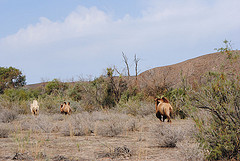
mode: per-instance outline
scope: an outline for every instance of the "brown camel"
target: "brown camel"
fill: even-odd
[[[172,123],[171,122],[171,120],[170,116],[172,115],[173,111],[173,109],[168,100],[166,97],[162,97],[161,99],[159,98],[155,98],[155,103],[156,113],[156,117],[159,118],[160,121],[164,122],[165,119],[168,118],[168,122]],[[163,115],[163,120],[161,119],[162,117]]]
[[[69,114],[70,116],[71,112],[70,102],[66,103],[65,101],[64,104],[61,104],[60,109],[61,113],[64,114],[62,113],[66,114],[64,115]]]

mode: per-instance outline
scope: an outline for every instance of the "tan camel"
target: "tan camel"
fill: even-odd
[[[65,101],[63,105],[62,103],[60,107],[60,111],[63,115],[63,112],[65,114],[69,114],[70,116],[71,112],[70,102],[66,103]]]
[[[172,115],[173,111],[173,109],[168,100],[166,97],[162,97],[161,99],[159,98],[155,98],[155,103],[156,113],[156,117],[159,118],[160,121],[164,122],[165,119],[168,118],[168,122],[172,123],[171,122],[171,120],[170,116]],[[161,119],[162,117],[163,115],[163,120]]]
[[[37,100],[33,100],[33,102],[30,106],[30,108],[32,115],[39,115],[39,106]]]

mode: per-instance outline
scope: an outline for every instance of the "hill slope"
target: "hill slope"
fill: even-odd
[[[200,82],[204,74],[210,71],[216,72],[227,71],[233,71],[237,73],[239,76],[240,70],[240,51],[238,50],[234,52],[238,57],[238,59],[228,60],[226,54],[218,52],[216,53],[209,54],[188,60],[185,61],[177,64],[166,66],[153,68],[142,73],[138,76],[138,82],[141,88],[148,87],[146,86],[153,88],[153,89],[158,86],[178,87],[182,82],[182,78],[185,78],[189,84],[193,85],[196,82]]]
[[[239,76],[240,70],[240,52],[239,50],[234,53],[238,55],[238,59],[232,60],[227,59],[227,55],[219,52],[205,55],[196,58],[190,59],[180,63],[168,66],[158,67],[145,71],[138,75],[138,84],[141,89],[149,89],[154,90],[159,87],[179,87],[182,83],[183,77],[187,82],[187,83],[192,85],[196,82],[200,82],[204,74],[210,71],[220,72],[223,71],[227,71],[234,70]],[[40,83],[36,84],[26,85],[27,88],[34,88],[43,87],[48,83]],[[131,82],[135,82],[135,76],[131,76]]]

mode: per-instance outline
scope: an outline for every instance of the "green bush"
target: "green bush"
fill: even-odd
[[[4,91],[4,95],[6,99],[7,98],[9,101],[13,102],[14,101],[21,101],[28,100],[30,96],[30,93],[26,90],[22,88],[18,89],[10,88],[12,89],[7,89]]]
[[[235,159],[240,160],[240,102],[240,81],[239,77],[231,77],[228,75],[221,73],[212,73],[210,72],[206,78],[205,84],[196,91],[192,91],[191,95],[192,107],[196,112],[194,113],[198,113],[202,110],[208,111],[210,117],[208,121],[202,117],[195,115],[193,117],[199,129],[198,140],[203,146],[207,152],[207,157],[209,160],[230,159]]]
[[[188,89],[180,88],[176,89],[171,89],[164,94],[165,97],[169,98],[170,101],[174,109],[174,112],[173,117],[177,117],[178,116],[182,119],[184,119],[189,116],[189,111],[188,107],[189,105],[187,92]]]
[[[53,79],[52,81],[48,82],[45,88],[46,93],[50,95],[51,94],[52,94],[56,95],[61,94],[63,95],[65,90],[69,88],[68,87],[67,83],[64,83],[60,81],[57,79]]]
[[[68,93],[69,97],[73,99],[74,101],[78,101],[82,100],[82,96],[84,91],[84,85],[83,84],[79,82],[80,83],[76,83],[73,88],[69,89]]]
[[[45,96],[47,97],[41,98],[38,100],[40,108],[40,113],[45,113],[43,112],[50,113],[60,113],[60,104],[64,102],[64,101],[68,102],[72,102],[67,99],[66,100],[59,96],[49,95]]]

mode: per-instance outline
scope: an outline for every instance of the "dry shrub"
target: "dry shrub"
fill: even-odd
[[[11,122],[17,118],[17,113],[14,111],[6,109],[2,110],[1,109],[0,118],[0,122],[7,123]]]
[[[70,161],[68,158],[61,155],[58,155],[54,157],[51,159],[54,161]]]
[[[33,160],[33,158],[28,154],[30,153],[16,153],[12,159],[13,160],[27,160],[25,161],[29,160]]]
[[[2,126],[0,126],[0,138],[8,138],[9,134],[11,130],[9,128]]]
[[[114,111],[96,111],[91,113],[87,112],[80,113],[73,115],[70,116],[68,120],[65,120],[63,124],[63,128],[61,129],[61,133],[66,136],[74,135],[75,136],[92,135],[90,134],[95,133],[96,135],[107,136],[112,136],[110,137],[116,136],[120,134],[125,130],[126,131],[136,131],[139,127],[137,119],[131,116],[129,116],[125,114],[117,113],[112,112]]]
[[[204,153],[203,154],[203,150],[204,149],[200,148],[199,143],[198,143],[192,139],[191,138],[187,138],[189,139],[186,139],[178,143],[177,146],[178,146],[183,157],[183,160],[190,161],[201,161],[205,160]]]
[[[53,114],[52,116],[51,114],[51,119],[54,121],[63,121],[65,117],[65,115],[61,114]]]
[[[177,142],[182,140],[183,138],[182,131],[178,128],[171,127],[171,125],[167,124],[157,124],[159,125],[154,125],[151,130],[152,138],[152,145],[153,145],[161,147],[176,147]]]
[[[91,114],[91,116],[94,122],[107,120],[109,117],[109,113],[112,113],[108,111],[93,111]]]
[[[59,97],[52,95],[47,95],[47,96],[38,100],[40,108],[40,113],[59,113],[60,111],[60,105],[63,101],[61,97],[57,96]]]
[[[127,159],[132,156],[132,153],[128,147],[125,146],[121,147],[117,147],[113,149],[115,150],[111,150],[111,148],[109,152],[100,152],[97,154],[97,158],[104,158],[108,157],[106,158],[117,159]]]
[[[15,111],[16,114],[28,114],[26,113],[30,112],[30,106],[28,106],[28,104],[30,105],[28,101],[23,100],[21,101],[17,101],[19,100],[12,101],[5,97],[1,95],[0,96],[0,109],[6,109],[10,110]]]
[[[125,130],[130,131],[135,131],[139,130],[140,124],[139,126],[139,122],[136,118],[130,117],[130,118],[126,120],[124,125],[125,127],[124,126]]]
[[[76,136],[80,136],[89,135],[92,133],[93,133],[93,123],[92,116],[87,112],[83,112],[85,113],[81,113],[74,115],[72,115],[64,124],[62,131],[61,131],[63,135],[68,136],[72,135]]]
[[[105,121],[98,121],[95,126],[95,131],[94,131],[96,135],[98,135],[112,137],[116,136],[122,133],[123,131],[123,126],[119,120],[107,120]]]
[[[139,126],[139,119],[137,119],[137,117],[130,115],[119,113],[115,113],[117,112],[112,110],[107,112],[105,111],[96,111],[91,114],[92,118],[93,118],[94,122],[98,123],[98,121],[102,122],[106,121],[110,121],[115,120],[121,122],[123,129],[129,131],[134,131],[138,130]]]
[[[138,121],[137,119],[131,116],[124,114],[119,113],[115,113],[112,111],[108,113],[98,112],[93,114],[98,117],[95,118],[96,120],[94,131],[95,134],[98,135],[111,137],[116,136],[123,133],[125,131],[135,131],[139,129]]]
[[[28,116],[21,116],[22,118],[21,122],[21,126],[22,130],[31,130],[35,132],[40,132],[49,133],[53,131],[55,125],[52,121],[51,117],[52,116],[48,115],[41,114],[37,116],[26,115]]]
[[[131,156],[132,155],[130,149],[125,146],[121,147],[116,147],[114,150],[114,154],[113,152],[114,155],[113,156],[118,158],[122,157],[120,158],[126,158]]]
[[[130,100],[125,103],[121,102],[118,104],[116,109],[123,113],[128,114],[135,116],[139,115],[142,116],[146,116],[150,114],[154,113],[154,111],[155,107],[153,103],[151,103],[140,101],[134,100]]]

